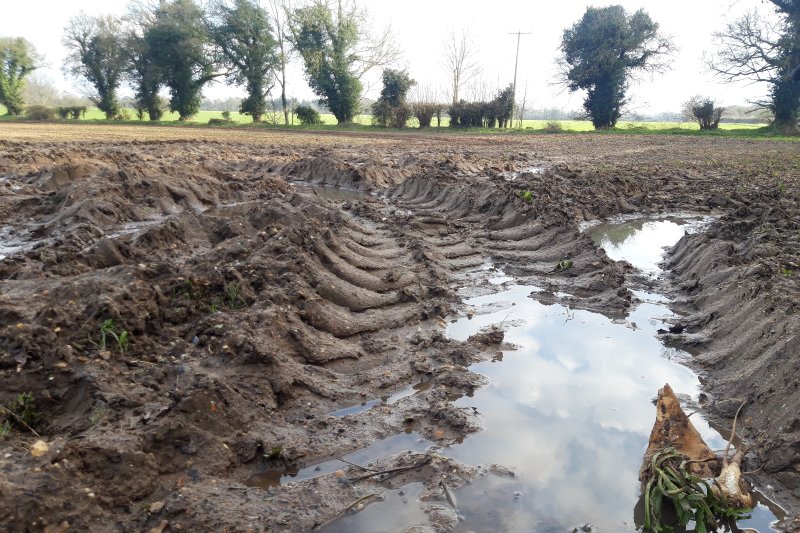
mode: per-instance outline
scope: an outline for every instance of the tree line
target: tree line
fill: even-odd
[[[447,114],[453,127],[509,127],[515,110],[516,87],[499,88],[493,96],[467,102],[459,93],[480,72],[474,41],[465,34],[452,33],[444,40],[442,62],[453,100],[446,104],[418,88],[414,99],[408,95],[416,83],[407,71],[390,68],[402,54],[389,28],[373,34],[367,11],[352,0],[309,0],[295,7],[286,0],[212,0],[202,6],[195,0],[134,0],[124,17],[78,13],[64,28],[63,43],[68,53],[64,69],[87,85],[92,102],[111,119],[120,113],[119,89],[125,84],[133,89],[135,110],[141,119],[160,120],[166,108],[186,120],[198,112],[204,86],[217,79],[246,89],[239,110],[259,122],[267,110],[270,92],[278,86],[285,123],[289,124],[286,71],[288,62],[300,58],[309,87],[340,124],[352,122],[359,109],[365,74],[383,68],[381,95],[371,109],[376,125],[401,128],[414,116],[423,128]],[[673,43],[643,9],[630,14],[621,6],[589,7],[578,22],[563,31],[558,60],[560,81],[569,91],[585,91],[584,111],[597,130],[614,127],[624,112],[630,87],[639,75],[665,72],[677,51]],[[789,133],[797,133],[800,104],[800,0],[767,0],[776,12],[778,24],[768,23],[753,10],[715,34],[720,47],[707,67],[725,81],[750,80],[769,85],[768,97],[757,103],[772,112],[776,129]],[[22,113],[24,79],[42,63],[32,46],[23,38],[1,38],[0,43],[0,101],[12,115]],[[711,100],[698,97],[687,103],[703,128],[717,127],[722,111]]]

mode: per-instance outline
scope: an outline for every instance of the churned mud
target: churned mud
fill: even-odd
[[[709,420],[708,432],[726,428],[744,399],[738,434],[752,449],[744,464],[765,500],[757,527],[800,528],[800,345],[797,313],[800,245],[797,192],[800,152],[795,143],[703,138],[573,135],[514,137],[316,135],[223,131],[6,125],[1,130],[0,171],[0,401],[4,407],[0,463],[0,521],[8,531],[306,531],[378,531],[524,530],[531,523],[548,532],[594,522],[611,531],[635,527],[636,470],[645,446],[653,408],[647,401],[666,380]],[[643,262],[592,235],[604,232],[613,242],[642,229],[601,226],[626,220],[676,232],[662,272],[653,263],[651,241],[634,244]],[[573,342],[596,331],[616,331],[605,350]],[[554,347],[554,357],[524,357],[528,341]],[[579,510],[564,499],[581,486]],[[580,397],[589,386],[613,395]],[[698,372],[700,377],[662,356],[661,351]],[[533,315],[553,325],[527,327]],[[622,464],[606,450],[625,451]]]

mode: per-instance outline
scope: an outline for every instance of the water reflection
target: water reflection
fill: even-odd
[[[395,490],[381,490],[380,494],[384,501],[367,507],[358,513],[343,517],[325,528],[326,533],[394,533],[403,530],[411,524],[428,524],[428,517],[422,509],[419,500],[419,496],[423,489],[423,483],[411,483]]]
[[[284,484],[291,481],[300,481],[313,478],[345,468],[350,464],[365,466],[369,463],[385,457],[405,451],[425,451],[435,444],[425,439],[418,433],[409,428],[406,432],[378,440],[371,445],[342,456],[345,461],[335,458],[299,469],[293,466],[285,467],[280,469],[268,468],[254,472],[246,479],[245,484],[266,489]]]
[[[628,319],[640,326],[635,330],[591,312],[568,309],[559,305],[545,306],[528,297],[534,287],[512,286],[507,292],[472,299],[468,303],[476,306],[498,301],[515,302],[513,317],[523,320],[518,326],[507,329],[506,339],[520,349],[505,352],[502,364],[479,363],[471,369],[489,377],[491,383],[471,397],[459,400],[458,405],[476,407],[484,419],[485,430],[467,438],[463,444],[443,451],[449,456],[469,464],[498,463],[513,467],[520,477],[504,490],[493,488],[494,497],[507,501],[509,520],[500,522],[507,531],[529,531],[525,524],[541,524],[537,530],[551,528],[562,531],[577,523],[591,523],[607,531],[633,530],[632,510],[638,498],[638,471],[654,418],[653,395],[667,381],[679,392],[697,396],[700,383],[692,372],[664,357],[664,347],[655,336],[655,318],[670,315],[662,304],[644,303],[637,307]],[[463,340],[484,326],[502,321],[509,312],[501,311],[454,322],[447,334]],[[724,440],[701,419],[696,420],[697,428],[712,448],[724,446]],[[472,524],[488,507],[484,504],[474,510],[464,507],[464,529],[481,529],[480,524]],[[494,511],[506,509],[497,502]],[[523,493],[514,501],[513,492]]]
[[[658,265],[663,257],[664,247],[673,245],[687,232],[691,233],[697,231],[711,221],[710,217],[683,219],[678,217],[665,220],[631,220],[623,222],[616,222],[604,223],[587,228],[586,232],[598,245],[604,249],[609,257],[615,260],[625,260],[646,274],[653,275],[660,271]]]

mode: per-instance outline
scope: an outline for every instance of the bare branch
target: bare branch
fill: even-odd
[[[715,37],[720,40],[720,47],[715,57],[710,58],[707,63],[709,70],[726,83],[747,79],[756,82],[774,82],[775,72],[783,66],[782,48],[780,41],[780,28],[777,22],[764,20],[754,9],[728,25],[724,31],[716,33]]]
[[[465,29],[458,36],[455,30],[451,30],[444,42],[444,48],[442,58],[442,67],[448,74],[451,80],[453,105],[459,102],[459,90],[478,75],[483,70],[477,61],[477,50],[474,39],[470,39]]]

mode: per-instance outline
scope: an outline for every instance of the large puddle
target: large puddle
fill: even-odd
[[[458,531],[565,532],[590,524],[594,531],[635,531],[642,528],[638,515],[639,490],[638,472],[655,416],[652,400],[661,386],[668,382],[690,407],[701,391],[697,375],[679,363],[689,355],[663,345],[655,333],[671,315],[664,297],[643,292],[636,293],[641,302],[625,320],[613,320],[599,314],[539,303],[532,296],[539,288],[514,284],[514,279],[502,275],[486,281],[501,292],[466,300],[477,311],[474,316],[457,320],[448,327],[448,336],[463,340],[488,325],[504,323],[507,341],[518,349],[504,351],[492,361],[473,365],[471,369],[488,377],[491,383],[474,394],[457,401],[457,406],[477,408],[485,424],[484,430],[469,436],[462,443],[442,450],[442,454],[471,465],[499,464],[515,469],[516,478],[485,476],[456,492],[461,520]],[[678,218],[658,221],[627,221],[591,227],[590,235],[612,258],[627,260],[649,275],[658,275],[664,247],[674,244],[688,230],[694,230],[705,221]],[[370,505],[366,511],[335,524],[334,531],[401,531],[413,525],[426,523],[406,500],[390,493],[385,501]],[[759,502],[750,519],[741,521],[738,528],[751,528],[762,533],[771,531],[780,509]],[[711,448],[722,449],[726,442],[698,413],[691,418]]]
[[[658,219],[627,219],[621,217],[602,223],[584,225],[584,229],[606,253],[612,259],[617,261],[625,260],[645,274],[656,275],[661,272],[659,265],[664,253],[664,247],[673,245],[686,233],[695,233],[712,222],[713,217],[696,217],[680,215],[670,217]]]

